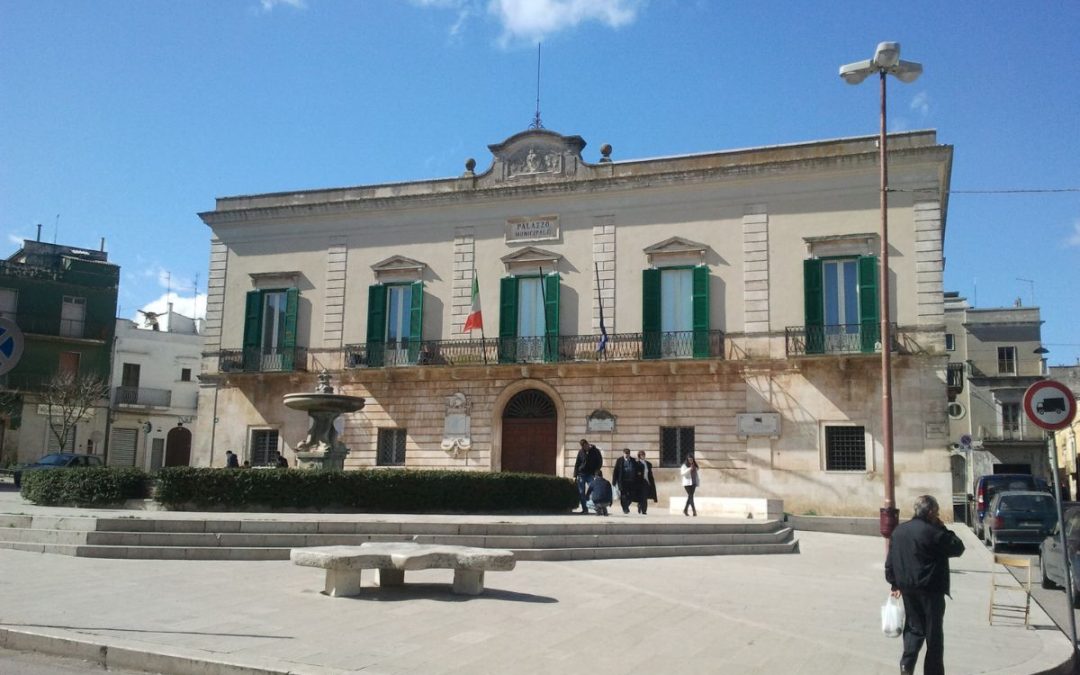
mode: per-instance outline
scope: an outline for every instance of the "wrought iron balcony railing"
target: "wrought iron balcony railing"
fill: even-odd
[[[787,327],[785,331],[786,355],[791,356],[874,353],[880,353],[880,326],[876,324],[849,324],[801,326]],[[890,324],[891,350],[896,351],[898,347],[896,324]]]
[[[621,361],[663,359],[724,358],[724,333],[720,331],[687,332],[621,333],[609,334],[601,349],[601,336],[594,335],[546,337],[490,338],[475,340],[410,341],[397,343],[371,343],[345,345],[345,368],[375,368],[400,366],[465,365],[512,363]]]
[[[119,386],[114,388],[113,399],[113,405],[139,407],[170,407],[172,392],[167,389],[147,388],[131,386]]]
[[[947,386],[951,393],[957,394],[963,391],[965,376],[965,364],[961,363],[949,363],[947,366]]]
[[[306,349],[301,347],[293,347],[281,349],[264,349],[260,347],[222,350],[218,353],[219,357],[219,372],[284,372],[307,371],[307,356]]]

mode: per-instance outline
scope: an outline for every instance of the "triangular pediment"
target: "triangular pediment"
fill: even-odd
[[[645,248],[644,252],[649,255],[663,254],[704,253],[709,247],[704,244],[675,236]]]
[[[400,255],[395,255],[376,263],[371,266],[376,273],[385,272],[414,271],[422,271],[426,267],[425,263]]]
[[[555,263],[564,257],[558,253],[531,246],[529,246],[502,257],[501,260],[505,265],[524,265],[532,263],[537,264],[550,263]]]

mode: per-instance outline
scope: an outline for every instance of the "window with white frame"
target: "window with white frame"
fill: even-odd
[[[867,448],[865,428],[861,426],[849,425],[825,425],[824,430],[825,460],[825,471],[867,471],[867,459],[866,452]]]
[[[1001,427],[1003,437],[1010,438],[1019,434],[1021,430],[1021,404],[1017,402],[1002,402],[1000,406],[1001,416]]]
[[[945,347],[946,351],[955,351],[955,335],[951,333],[945,333]]]
[[[61,311],[61,320],[59,334],[65,337],[83,337],[84,332],[86,309],[86,298],[82,297],[64,296]]]

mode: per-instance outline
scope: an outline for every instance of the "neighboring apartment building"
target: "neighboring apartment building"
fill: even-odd
[[[1050,463],[1042,430],[1028,419],[1023,409],[1023,396],[1029,385],[1046,378],[1039,307],[974,308],[956,292],[945,293],[946,346],[949,356],[949,424],[954,460],[954,492],[960,500],[971,491],[975,478],[985,474],[1019,472],[1050,479]]]
[[[110,465],[137,466],[151,471],[164,466],[187,466],[190,462],[198,393],[197,377],[202,343],[197,320],[173,312],[171,304],[164,314],[147,314],[142,328],[130,320],[117,319],[112,378],[111,421],[109,436],[108,461]]]
[[[365,396],[366,408],[344,417],[343,441],[352,449],[345,468],[388,466],[571,474],[580,438],[587,437],[603,450],[608,471],[621,447],[645,450],[655,467],[661,500],[683,494],[677,468],[689,452],[703,466],[701,495],[781,497],[791,512],[874,514],[883,497],[878,293],[879,197],[876,136],[652,159],[613,161],[609,145],[595,164],[583,159],[584,139],[533,129],[491,146],[491,166],[479,174],[472,159],[457,178],[224,198],[200,217],[212,229],[208,310],[193,464],[222,466],[227,449],[258,466],[281,451],[290,461],[309,424],[305,415],[282,406],[283,394],[314,389],[317,371],[330,370],[338,392]],[[893,391],[897,498],[902,509],[921,493],[951,493],[946,404],[942,253],[953,148],[938,144],[933,130],[894,134],[890,140],[891,315],[895,323]],[[475,285],[484,329],[464,331]]]
[[[1068,497],[1075,501],[1080,493],[1080,462],[1078,462],[1078,452],[1080,452],[1080,414],[1078,414],[1068,428],[1056,432],[1054,437],[1059,470],[1062,474],[1062,481],[1068,489]],[[1049,371],[1049,378],[1067,385],[1074,394],[1080,410],[1080,364],[1072,366],[1050,366]]]
[[[0,316],[14,320],[24,335],[25,345],[22,358],[12,370],[0,378],[3,404],[0,408],[0,443],[5,461],[28,462],[61,449],[56,428],[64,439],[64,450],[102,454],[107,423],[107,399],[96,400],[84,415],[64,425],[62,409],[42,404],[41,391],[57,373],[69,373],[78,378],[97,377],[101,382],[108,383],[117,299],[119,266],[109,263],[105,252],[27,240],[21,248],[0,264]]]

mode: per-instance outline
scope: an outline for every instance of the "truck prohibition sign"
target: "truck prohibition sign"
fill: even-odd
[[[1023,407],[1029,419],[1036,425],[1044,429],[1052,431],[1063,429],[1070,425],[1076,414],[1076,398],[1072,391],[1062,383],[1052,380],[1043,380],[1032,385],[1026,390],[1023,400]]]

